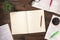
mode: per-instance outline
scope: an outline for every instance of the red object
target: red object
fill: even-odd
[[[40,26],[42,26],[42,15],[40,21]]]
[[[53,0],[51,0],[50,3],[50,7],[51,7]]]

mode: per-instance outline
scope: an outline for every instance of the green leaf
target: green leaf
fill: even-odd
[[[5,1],[4,4],[4,9],[5,11],[9,11],[10,12],[11,11],[13,7],[12,3],[8,2],[10,1]]]

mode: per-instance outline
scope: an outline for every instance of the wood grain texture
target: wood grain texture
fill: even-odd
[[[14,40],[47,40],[45,39],[44,39],[46,32],[41,32],[43,33],[39,33],[27,34],[23,34],[13,35]],[[40,9],[30,6],[32,5],[21,3],[20,5],[17,1],[15,5],[13,1],[12,3],[14,4],[14,8],[13,11],[22,11],[35,10],[40,10]],[[1,6],[0,9],[0,25],[2,25],[8,23],[10,26],[10,16],[9,12],[4,11],[2,6],[4,5],[1,5],[2,4],[4,3],[0,3],[0,5]],[[46,31],[47,29],[51,19],[52,15],[55,15],[60,16],[51,12],[45,11],[44,10],[45,18]],[[18,5],[17,6],[17,4],[18,4]],[[10,27],[11,29],[11,26]]]
[[[15,40],[24,40],[22,39],[29,40],[46,40],[44,39],[45,33],[34,33],[32,34],[26,34],[22,35],[24,34],[13,35],[14,39]],[[0,25],[2,25],[8,23],[10,26],[10,18],[9,13],[3,12],[0,14],[0,20],[1,18]],[[50,12],[45,11],[45,17],[46,25],[46,29],[47,29],[51,18],[52,14],[48,13]],[[36,10],[38,9],[34,8],[32,8]],[[31,7],[30,9],[32,9]],[[48,16],[47,17],[47,15],[48,15]]]

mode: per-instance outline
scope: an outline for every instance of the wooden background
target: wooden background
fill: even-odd
[[[12,11],[21,11],[34,10],[42,10],[31,6],[31,4],[27,4],[31,1],[29,0],[11,0],[11,3],[13,3],[14,7]],[[45,39],[44,39],[46,32],[41,32],[43,33],[39,33],[27,34],[23,34],[13,35],[14,40],[47,40]],[[1,2],[0,0],[0,25],[2,25],[8,23],[10,26],[10,16],[9,12],[7,12],[4,10],[3,9],[4,2],[3,1]],[[60,16],[60,15],[58,15],[54,13],[46,11],[44,11],[45,17],[46,31],[47,29],[51,19],[52,15],[55,15]],[[11,30],[11,25],[10,28]]]

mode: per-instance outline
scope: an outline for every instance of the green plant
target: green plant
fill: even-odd
[[[4,7],[3,5],[5,11],[9,11],[8,12],[12,11],[13,7],[12,3],[9,1],[5,1],[4,3]]]

